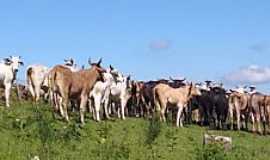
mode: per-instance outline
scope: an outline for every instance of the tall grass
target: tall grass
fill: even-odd
[[[150,121],[134,118],[129,118],[125,121],[119,120],[109,120],[98,123],[90,119],[89,115],[87,115],[87,124],[82,128],[77,122],[78,115],[72,115],[70,124],[60,120],[54,119],[50,106],[42,103],[36,107],[27,102],[23,102],[20,104],[15,104],[9,109],[0,106],[0,159],[11,160],[29,160],[36,156],[43,160],[56,160],[60,159],[69,160],[77,159],[110,160],[126,159],[135,160],[164,159],[168,160],[181,159],[193,159],[198,160],[215,159],[250,160],[248,159],[268,160],[270,156],[270,136],[261,136],[245,132],[227,131],[209,131],[211,134],[229,136],[233,137],[233,149],[229,152],[225,152],[217,146],[202,146],[202,136],[208,129],[193,125],[187,125],[183,128],[177,128],[165,123],[160,123],[159,119],[153,119]]]

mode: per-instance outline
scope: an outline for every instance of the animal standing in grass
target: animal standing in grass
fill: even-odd
[[[5,93],[6,107],[10,107],[10,97],[12,84],[16,81],[17,72],[18,72],[20,65],[23,65],[23,63],[20,56],[10,56],[9,58],[5,58],[3,62],[0,63],[0,85],[3,85],[5,88]]]
[[[165,122],[166,120],[165,114],[168,103],[169,104],[173,105],[178,108],[178,111],[176,121],[176,126],[179,127],[183,127],[182,119],[181,117],[184,109],[186,108],[189,101],[193,96],[197,96],[201,95],[199,88],[198,88],[192,84],[192,83],[182,87],[177,88],[173,88],[166,84],[161,83],[156,86],[153,90],[154,100],[156,108],[156,110],[160,111],[160,116],[161,120]]]
[[[63,113],[62,113],[66,120],[66,121],[70,121],[69,120],[67,109],[70,100],[80,101],[80,120],[83,125],[85,123],[84,118],[84,114],[89,95],[94,86],[98,80],[102,80],[102,75],[105,71],[101,66],[101,64],[102,60],[100,59],[98,63],[92,63],[89,65],[93,66],[89,69],[83,70],[81,70],[77,72],[73,72],[69,69],[60,65],[55,66],[50,72],[50,89],[53,93],[61,98],[60,111],[62,106],[63,108]]]

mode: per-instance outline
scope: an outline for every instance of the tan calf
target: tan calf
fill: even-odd
[[[231,129],[233,129],[234,118],[236,116],[237,125],[237,129],[240,130],[241,128],[240,124],[241,118],[242,115],[245,119],[245,126],[247,129],[247,122],[249,114],[248,113],[248,105],[249,95],[245,93],[233,92],[229,95],[229,114],[229,116],[231,125]],[[234,116],[234,112],[235,114],[235,116]]]
[[[188,101],[193,97],[191,96],[201,95],[201,93],[199,89],[197,88],[191,83],[191,84],[178,88],[173,88],[169,86],[166,84],[158,84],[158,85],[154,87],[153,91],[155,107],[156,107],[156,110],[160,111],[160,116],[161,120],[165,122],[166,121],[165,112],[168,104],[170,104],[175,106],[179,109],[178,110],[176,121],[176,126],[179,127],[179,124],[182,128],[183,126],[182,120],[181,116],[184,108],[187,107]]]

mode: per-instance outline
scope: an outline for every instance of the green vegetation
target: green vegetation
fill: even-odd
[[[19,104],[13,104],[9,110],[2,106],[0,108],[0,159],[11,160],[29,160],[36,156],[43,160],[55,159],[72,160],[86,159],[101,160],[124,160],[128,159],[133,160],[150,160],[154,159],[175,160],[187,160],[191,159],[200,160],[207,160],[205,159],[216,160],[228,159],[251,160],[255,159],[264,160],[268,160],[270,156],[270,136],[260,136],[245,132],[229,131],[209,131],[205,128],[194,125],[188,125],[184,128],[177,128],[167,124],[161,123],[157,120],[149,121],[143,119],[133,118],[129,118],[125,121],[116,119],[107,121],[103,121],[99,123],[95,122],[87,114],[87,120],[86,125],[82,127],[78,122],[79,116],[77,113],[71,113],[72,121],[68,124],[58,118],[54,119],[49,105],[41,104],[37,107],[27,102]],[[233,147],[232,151],[225,153],[221,147],[214,145],[202,146],[202,138],[205,131],[213,134],[233,137]]]

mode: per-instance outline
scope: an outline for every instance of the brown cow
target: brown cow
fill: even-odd
[[[53,93],[60,97],[61,97],[61,102],[60,102],[63,107],[63,116],[65,117],[66,121],[69,121],[69,119],[67,111],[67,107],[70,99],[80,101],[80,119],[82,124],[84,124],[84,115],[85,107],[87,103],[89,94],[92,89],[97,81],[101,79],[102,79],[102,73],[106,71],[100,66],[102,60],[100,59],[98,63],[92,63],[89,61],[92,67],[90,69],[82,70],[77,72],[73,72],[69,69],[60,65],[55,66],[50,72],[50,86]]]
[[[245,93],[241,93],[231,90],[232,93],[229,96],[229,111],[228,109],[229,114],[228,114],[230,119],[231,129],[233,129],[234,116],[234,112],[235,113],[237,124],[237,129],[240,130],[241,128],[240,124],[241,118],[242,115],[245,119],[245,128],[247,128],[248,113],[248,105],[249,95]]]
[[[257,130],[261,135],[262,133],[261,127],[260,124],[262,120],[265,125],[265,118],[264,105],[266,96],[260,93],[253,93],[255,94],[251,94],[250,97],[249,107],[251,116],[252,124],[252,131],[254,132],[256,131],[255,122],[257,125]]]
[[[165,113],[168,103],[177,107],[178,109],[177,117],[176,122],[176,126],[179,127],[179,123],[181,127],[183,127],[182,118],[180,118],[182,114],[183,110],[187,105],[189,101],[192,97],[193,96],[201,95],[201,93],[199,89],[191,83],[191,84],[178,88],[173,88],[166,84],[162,84],[162,83],[154,87],[153,91],[154,101],[156,109],[156,110],[160,111],[160,116],[161,120],[166,121],[165,114]]]
[[[265,131],[269,134],[270,134],[270,96],[268,95],[269,96],[265,96],[265,100],[264,104],[265,108],[264,110],[265,112],[266,120],[268,127],[269,128]]]

